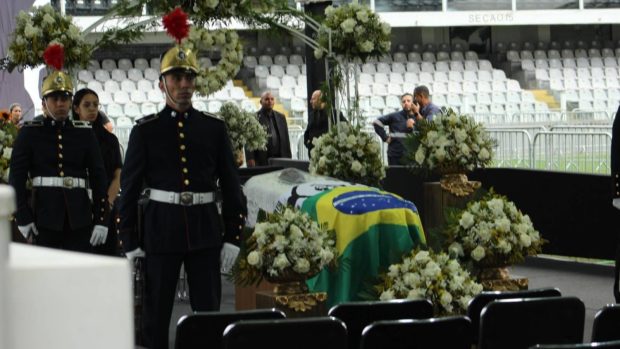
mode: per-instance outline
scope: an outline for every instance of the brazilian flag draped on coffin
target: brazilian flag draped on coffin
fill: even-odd
[[[342,302],[360,300],[362,293],[367,292],[370,285],[374,284],[379,273],[387,270],[388,266],[401,261],[402,256],[421,244],[427,244],[417,209],[413,203],[388,192],[365,186],[349,186],[334,188],[308,198],[302,203],[302,209],[312,216],[317,222],[327,224],[328,229],[335,229],[337,235],[338,267],[334,272],[326,269],[306,283],[312,292],[324,291],[328,293],[328,305],[331,306]]]
[[[334,271],[324,270],[315,277],[308,281],[309,288],[314,291],[327,291],[329,306],[346,301],[362,300],[361,294],[374,284],[379,273],[387,270],[388,266],[401,261],[402,256],[426,241],[419,215],[414,204],[394,194],[370,187],[355,184],[328,177],[314,175],[291,168],[254,176],[246,182],[243,189],[247,198],[248,212],[247,226],[255,226],[259,209],[269,213],[273,212],[278,204],[287,204],[299,207],[308,213],[320,224],[326,224],[328,228],[336,230],[339,267]]]

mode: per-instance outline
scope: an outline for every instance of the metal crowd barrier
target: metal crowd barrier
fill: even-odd
[[[565,113],[528,113],[514,114],[511,120],[521,120],[519,124],[509,123],[501,125],[493,124],[487,124],[487,128],[493,138],[499,142],[495,152],[495,160],[492,166],[501,167],[525,168],[603,174],[610,174],[611,119],[598,120],[590,119],[592,123],[578,123],[574,121],[568,124],[566,120],[580,114],[582,122],[588,113],[593,116],[593,112],[582,112],[578,111]],[[307,150],[303,142],[304,129],[297,124],[289,128],[289,135],[293,159],[302,160],[309,159]],[[131,126],[116,126],[115,132],[123,149],[127,147]],[[382,141],[370,126],[363,131],[373,135],[381,147],[382,161],[387,166],[387,144]],[[477,115],[477,118],[491,120],[491,114]],[[531,118],[523,117],[528,114]]]

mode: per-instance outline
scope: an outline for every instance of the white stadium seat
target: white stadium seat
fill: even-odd
[[[116,92],[120,90],[120,86],[118,82],[113,80],[109,80],[104,83],[104,90],[110,93],[112,93]]]
[[[132,68],[128,70],[127,75],[128,79],[133,81],[136,82],[143,79],[143,74],[141,70],[134,68]]]
[[[111,71],[118,68],[115,61],[111,59],[103,59],[101,63],[101,69],[109,71]]]
[[[143,71],[148,68],[149,68],[149,64],[147,60],[144,58],[136,58],[136,59],[134,62],[134,66],[135,68],[140,70]]]

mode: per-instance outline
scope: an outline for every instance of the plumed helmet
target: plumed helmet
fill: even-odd
[[[188,70],[198,75],[199,70],[198,61],[196,56],[194,52],[189,49],[181,47],[177,45],[168,50],[162,57],[160,67],[160,74],[164,74],[171,71],[179,69],[184,70]]]
[[[64,92],[69,95],[73,95],[73,84],[70,76],[62,71],[54,71],[50,74],[43,80],[41,92],[41,97],[43,98],[52,93],[57,92]]]

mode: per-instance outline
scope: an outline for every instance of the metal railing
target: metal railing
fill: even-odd
[[[538,122],[487,127],[491,137],[497,140],[497,146],[492,167],[528,168],[532,169],[599,174],[610,174],[611,123],[600,124],[595,122],[591,124],[565,124],[566,117],[561,117],[562,122],[550,123],[550,116],[545,117],[541,116]],[[289,128],[289,137],[291,144],[292,159],[309,160],[308,152],[303,142],[304,129],[297,125]],[[123,149],[126,149],[131,127],[123,126],[116,126],[115,132]],[[367,128],[363,131],[372,134],[380,145],[383,163],[387,166],[387,146],[374,132],[373,128]]]

